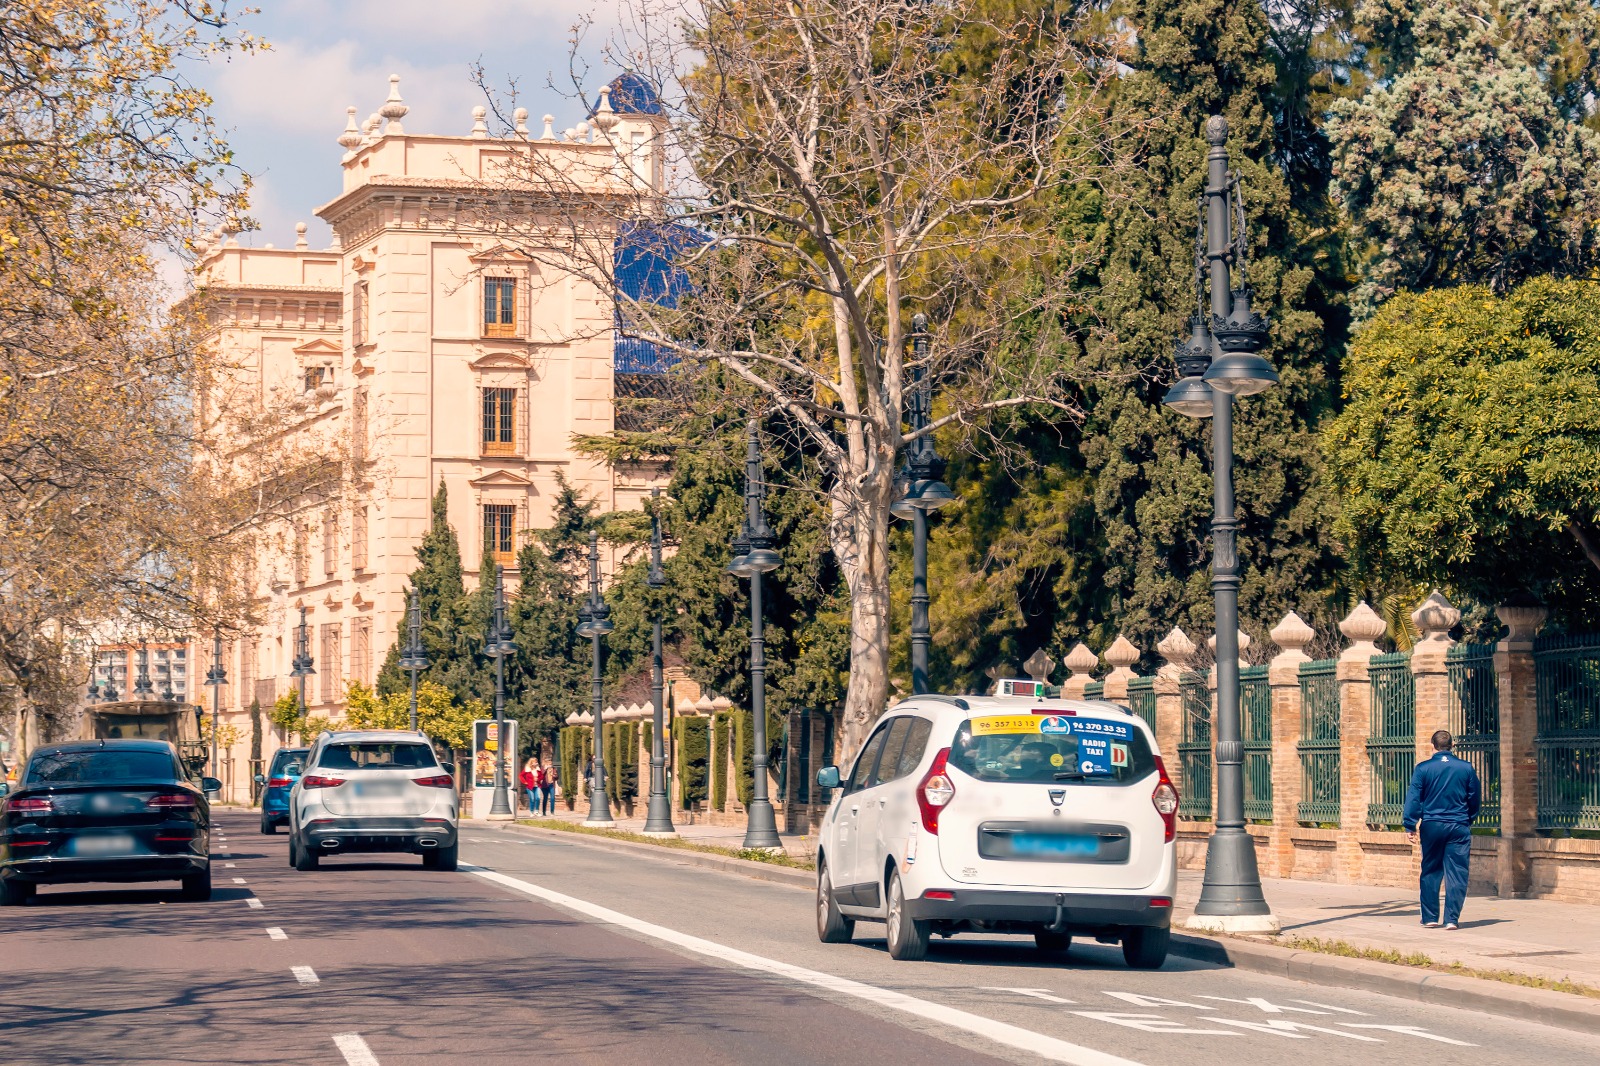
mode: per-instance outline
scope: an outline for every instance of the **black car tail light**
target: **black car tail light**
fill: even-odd
[[[32,815],[49,814],[53,812],[54,808],[51,798],[47,796],[39,797],[27,797],[17,796],[4,801],[4,810],[13,815]]]
[[[173,792],[169,793],[159,793],[150,797],[146,802],[146,808],[151,811],[166,812],[192,812],[196,810],[198,805],[194,796],[185,792]]]

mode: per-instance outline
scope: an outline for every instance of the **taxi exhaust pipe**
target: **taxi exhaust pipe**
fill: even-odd
[[[417,842],[418,846],[425,848],[435,848],[439,846],[438,841],[433,838],[419,838]]]
[[[336,839],[324,839],[320,844],[321,847],[326,850],[333,850],[339,848],[339,841]]]

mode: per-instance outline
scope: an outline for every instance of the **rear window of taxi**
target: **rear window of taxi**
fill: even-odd
[[[949,764],[979,781],[1042,784],[1066,783],[1111,786],[1131,784],[1155,771],[1155,758],[1145,737],[1132,721],[1100,716],[1014,713],[974,716],[960,723],[952,742]]]

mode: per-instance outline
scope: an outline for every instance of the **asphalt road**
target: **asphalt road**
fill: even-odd
[[[1116,947],[1075,944],[1066,959],[1046,959],[1020,938],[959,937],[935,944],[925,963],[897,963],[886,957],[880,930],[863,925],[851,945],[826,946],[814,940],[810,894],[787,886],[480,827],[465,827],[462,872],[424,872],[416,858],[330,860],[313,873],[288,868],[285,836],[260,837],[253,816],[228,810],[214,839],[216,896],[209,904],[181,903],[173,888],[47,887],[28,907],[0,910],[0,1064],[304,1064],[339,1066],[544,1063],[791,1064],[1065,1062],[1089,1066],[1186,1064],[1420,1063],[1592,1064],[1593,1042],[1582,1035],[1521,1022],[1172,960],[1160,973],[1128,972]]]

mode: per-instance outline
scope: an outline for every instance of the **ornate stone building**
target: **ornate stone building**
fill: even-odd
[[[303,608],[316,672],[306,685],[310,714],[339,718],[346,678],[370,683],[403,622],[405,586],[430,517],[430,500],[442,482],[470,584],[496,561],[511,567],[525,531],[549,524],[559,474],[603,511],[636,509],[661,472],[648,466],[616,472],[573,451],[573,435],[607,433],[615,423],[613,310],[590,269],[561,269],[557,255],[526,256],[498,233],[538,231],[513,213],[552,211],[535,195],[507,196],[500,175],[518,170],[518,154],[568,175],[571,187],[617,180],[633,187],[658,180],[657,119],[636,92],[602,94],[599,120],[557,134],[548,115],[541,134],[529,131],[519,108],[511,136],[490,136],[483,107],[474,109],[470,131],[458,136],[408,133],[396,75],[387,100],[361,127],[349,107],[337,195],[315,211],[335,232],[329,248],[309,248],[303,223],[292,248],[241,248],[234,233],[217,233],[201,249],[195,280],[210,309],[211,337],[232,369],[217,403],[268,405],[300,397],[303,406],[291,431],[342,443],[358,473],[341,499],[304,500],[252,563],[259,629],[227,646],[223,721],[239,739],[221,768],[236,798],[247,792],[251,699],[265,707],[293,686],[290,674]],[[209,642],[201,641],[192,672],[202,677],[209,666]],[[616,232],[599,219],[592,237],[610,247]],[[549,227],[573,226],[570,212]]]

